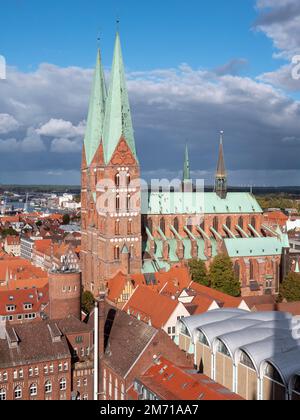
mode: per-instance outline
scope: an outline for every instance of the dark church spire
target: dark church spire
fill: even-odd
[[[227,195],[227,174],[225,166],[224,154],[223,145],[223,137],[224,133],[222,130],[220,133],[220,140],[219,151],[218,162],[215,180],[215,191],[220,198],[225,199]]]

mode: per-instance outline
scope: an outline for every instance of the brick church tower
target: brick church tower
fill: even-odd
[[[86,133],[83,150],[82,160],[82,276],[84,289],[89,290],[97,297],[108,280],[120,271],[127,274],[140,272],[142,262],[141,225],[140,170],[136,152],[131,115],[125,79],[125,75],[119,34],[117,32],[109,92],[107,96],[100,54],[98,54],[90,102]]]

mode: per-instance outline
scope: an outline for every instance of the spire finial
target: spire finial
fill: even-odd
[[[99,50],[100,48],[101,34],[101,32],[99,29],[97,36],[97,46]]]
[[[118,13],[116,20],[116,29],[118,33],[120,29],[120,18]]]
[[[222,129],[220,132],[220,144],[223,144],[224,131]]]

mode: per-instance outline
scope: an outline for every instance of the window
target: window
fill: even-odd
[[[7,372],[3,372],[3,380],[5,383],[8,379],[8,376]]]
[[[217,351],[222,354],[228,357],[230,357],[230,354],[227,347],[226,346],[222,341],[218,340],[218,344]]]
[[[24,374],[23,369],[20,369],[19,372],[19,378],[22,379],[24,378]]]
[[[88,395],[86,394],[83,395],[83,400],[88,400]]]
[[[129,193],[127,196],[127,211],[130,211],[131,205],[131,201],[130,203],[131,199],[131,195]]]
[[[13,377],[15,379],[19,378],[18,377],[18,373],[17,370],[14,370]]]
[[[120,258],[120,250],[119,246],[116,246],[114,249],[114,258],[117,262]]]
[[[50,373],[53,373],[54,371],[54,366],[52,363],[50,366]]]
[[[51,381],[47,381],[45,384],[45,393],[48,394],[52,392],[52,385]]]
[[[165,233],[165,220],[163,217],[160,221],[160,228],[163,233],[164,235]]]
[[[22,388],[19,386],[17,386],[14,391],[14,398],[17,399],[21,399],[22,397]]]
[[[86,386],[87,386],[87,378],[84,378],[83,381],[83,385]]]
[[[0,400],[6,400],[6,390],[4,389],[0,389]]]
[[[219,224],[218,222],[218,218],[216,217],[214,217],[213,222],[213,226],[214,230],[218,232]]]
[[[130,186],[131,180],[131,178],[130,174],[127,174],[127,186]]]
[[[115,235],[118,236],[120,235],[120,220],[116,220],[115,225]]]
[[[36,396],[37,394],[37,384],[33,383],[35,384],[31,384],[30,387],[30,396]]]
[[[64,364],[64,371],[67,371],[68,369],[68,364],[66,361]]]
[[[29,304],[27,303],[22,306],[24,306],[24,310],[31,310],[32,308],[32,304]]]
[[[240,359],[240,363],[245,366],[253,370],[255,370],[254,364],[253,363],[248,355],[243,351],[242,351]]]
[[[127,227],[127,233],[128,235],[132,235],[132,221],[131,218],[128,222]]]
[[[29,372],[28,370],[29,377],[32,377],[33,375],[33,368],[29,368]]]
[[[178,233],[179,231],[179,221],[177,217],[174,219],[174,228]]]
[[[39,369],[37,368],[35,368],[34,371],[35,376],[38,376],[39,374]]]
[[[120,185],[120,175],[118,172],[115,177],[115,183],[116,187],[119,187]]]
[[[209,347],[209,344],[207,339],[205,335],[202,331],[199,331],[199,336],[198,334],[199,340],[199,342],[204,345],[208,347]]]
[[[120,197],[118,194],[116,197],[116,211],[118,212],[120,209]]]
[[[60,373],[63,369],[62,363],[59,363],[58,368],[58,369]],[[77,355],[77,350],[76,353]],[[76,350],[76,349],[75,348],[75,350]]]
[[[44,374],[47,375],[48,373],[48,366],[44,366]]]
[[[182,321],[180,324],[180,331],[182,334],[187,336],[190,337],[190,334],[186,326]]]
[[[231,219],[229,216],[226,220],[226,225],[228,229],[231,229]]]
[[[14,312],[16,308],[15,305],[9,305],[7,306],[6,307],[6,311],[9,312]]]
[[[251,259],[250,263],[250,267],[249,271],[250,275],[250,280],[254,280],[254,263]]]
[[[281,376],[278,371],[274,366],[269,363],[267,363],[265,368],[265,372],[264,373],[266,377],[281,384],[283,384],[283,380],[282,380]]]
[[[171,327],[168,327],[168,335],[171,335],[172,331]]]
[[[66,384],[66,379],[64,378],[63,377],[60,381],[60,390],[62,391],[66,390],[67,382]]]
[[[239,281],[240,279],[240,266],[238,262],[236,262],[234,266],[234,270],[235,276]]]
[[[238,225],[242,230],[244,228],[244,224],[243,217],[240,217],[238,221]]]

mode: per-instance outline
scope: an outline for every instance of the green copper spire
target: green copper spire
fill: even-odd
[[[131,115],[129,102],[125,78],[125,74],[120,41],[119,33],[117,33],[116,38],[114,55],[109,92],[107,102],[103,132],[104,154],[105,162],[108,164],[122,136],[124,137],[135,158],[137,158],[136,153],[134,136]]]
[[[84,143],[87,165],[90,165],[99,146],[101,142],[102,138],[103,127],[105,111],[105,104],[107,93],[102,65],[101,61],[101,57],[100,50],[98,50],[96,65],[93,81],[91,95],[90,99],[88,117]]]
[[[184,167],[183,174],[183,181],[186,181],[191,179],[190,175],[190,171],[189,154],[188,147],[186,144],[185,153]]]

